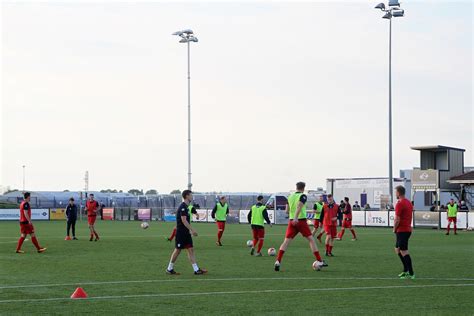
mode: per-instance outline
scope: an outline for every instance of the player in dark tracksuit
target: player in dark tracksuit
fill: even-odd
[[[72,230],[73,240],[78,240],[75,235],[75,226],[77,218],[77,212],[78,210],[73,198],[69,198],[69,203],[66,209],[67,225],[67,235],[65,239],[66,240],[71,240],[70,235],[70,231],[72,227]]]

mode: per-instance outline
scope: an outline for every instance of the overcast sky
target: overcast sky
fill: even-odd
[[[382,13],[373,9],[378,0],[353,2],[309,2],[296,4],[280,2],[190,3],[112,3],[46,2],[36,3],[2,2],[2,39],[1,184],[22,189],[22,164],[27,166],[27,190],[77,190],[84,187],[84,171],[90,171],[90,189],[156,189],[163,193],[187,185],[186,48],[170,33],[185,28],[193,29],[200,42],[191,46],[193,130],[193,181],[195,191],[280,191],[292,189],[297,180],[306,181],[310,189],[325,185],[325,179],[331,177],[380,177],[388,174],[388,20],[381,19]],[[393,20],[393,90],[394,174],[418,165],[419,157],[409,146],[438,144],[466,148],[465,165],[473,165],[472,42],[472,1],[454,2],[405,1],[406,17]]]

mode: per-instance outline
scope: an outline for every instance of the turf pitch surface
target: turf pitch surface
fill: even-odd
[[[281,272],[272,271],[275,257],[251,257],[245,242],[251,238],[250,226],[246,225],[226,225],[222,248],[215,245],[216,228],[214,224],[194,224],[199,234],[194,240],[198,264],[210,271],[206,276],[195,276],[185,254],[181,255],[175,267],[181,276],[169,276],[164,273],[174,244],[164,240],[174,227],[172,223],[152,222],[147,230],[140,229],[139,222],[97,222],[96,226],[102,238],[99,242],[88,242],[87,222],[77,222],[78,241],[65,241],[65,222],[35,222],[36,232],[41,245],[48,248],[47,252],[38,255],[30,241],[24,243],[25,254],[14,254],[20,226],[15,222],[0,222],[0,315],[29,314],[111,314],[120,315],[143,314],[231,314],[286,315],[290,314],[363,315],[399,315],[401,311],[409,315],[474,315],[474,234],[468,231],[446,237],[442,231],[427,229],[416,229],[409,244],[417,280],[400,280],[396,277],[401,270],[401,263],[393,251],[394,237],[389,228],[356,228],[359,240],[354,242],[350,241],[350,232],[346,232],[343,240],[335,244],[333,258],[324,258],[330,266],[318,272],[311,269],[314,259],[305,240],[300,235],[294,240],[283,259]],[[278,248],[284,236],[285,226],[266,227],[265,253],[269,247]],[[72,300],[68,297],[80,285],[90,296],[85,300]]]

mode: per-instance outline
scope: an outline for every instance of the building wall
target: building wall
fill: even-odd
[[[361,194],[366,193],[367,195],[367,203],[373,208],[380,208],[380,195],[389,195],[389,185],[388,178],[358,178],[356,179],[328,179],[327,184],[326,191],[331,194],[331,188],[333,188],[332,193],[337,203],[345,197],[349,197],[352,205],[356,201],[361,203]],[[404,179],[395,179],[393,185],[394,189],[398,185],[405,185],[407,197],[411,195],[411,182]]]

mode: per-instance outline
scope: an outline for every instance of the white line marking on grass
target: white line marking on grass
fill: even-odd
[[[168,297],[193,296],[229,295],[272,293],[308,292],[344,291],[367,290],[399,289],[422,288],[451,287],[467,287],[474,286],[474,284],[435,284],[433,285],[410,285],[388,286],[357,287],[335,288],[317,288],[295,289],[271,289],[247,291],[206,292],[188,293],[164,293],[128,295],[112,296],[102,296],[90,297],[86,299],[79,299],[84,301],[95,300],[123,299],[134,298]],[[66,297],[59,298],[31,299],[0,300],[0,303],[33,303],[53,301],[67,301],[72,299]]]
[[[164,282],[162,283],[185,282],[216,282],[220,281],[224,282],[255,281],[276,281],[287,280],[291,281],[298,280],[304,281],[305,280],[309,281],[326,280],[370,280],[399,280],[399,278],[377,277],[321,277],[273,277],[271,278],[218,278],[186,279],[161,279],[139,280],[106,281],[97,281],[70,283],[46,284],[15,285],[10,285],[0,286],[0,290],[10,289],[29,288],[52,287],[73,286],[82,285],[80,286],[89,285],[100,285],[123,284],[157,283]],[[417,280],[451,281],[474,281],[474,278],[442,278],[418,277]]]

